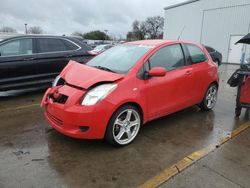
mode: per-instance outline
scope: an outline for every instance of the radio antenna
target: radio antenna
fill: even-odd
[[[186,26],[185,25],[181,31],[180,35],[178,36],[177,40],[179,40],[182,35],[183,31],[184,31]]]

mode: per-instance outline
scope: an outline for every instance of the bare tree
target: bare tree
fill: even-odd
[[[149,36],[149,38],[153,39],[162,38],[163,34],[164,20],[164,18],[160,16],[155,16],[153,17],[149,17],[147,18],[145,23],[147,32]]]
[[[31,26],[33,27],[29,27],[28,32],[30,34],[42,34],[43,32],[42,28],[38,26]]]
[[[136,20],[137,21],[134,21],[132,25],[133,29],[134,37],[135,35],[136,39],[141,40],[145,39],[147,33],[146,26],[145,22],[140,22]]]
[[[160,16],[156,16],[152,17],[149,17],[145,20],[147,21],[139,21],[135,20],[132,25],[132,31],[128,32],[127,35],[127,40],[143,40],[147,38],[150,39],[158,39],[163,38],[163,32],[164,22],[164,18]]]
[[[0,27],[0,32],[11,33],[16,33],[17,31],[13,28],[5,26],[1,28]]]
[[[131,31],[127,33],[127,37],[126,35],[128,41],[131,41],[136,40],[136,35],[135,37],[134,32]]]
[[[141,22],[136,20],[132,23],[132,31],[131,31],[127,33],[127,40],[131,41],[136,40],[144,40],[146,38],[147,32],[145,22]]]

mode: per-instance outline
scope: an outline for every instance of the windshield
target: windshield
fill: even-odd
[[[108,71],[119,73],[123,74],[128,72],[137,61],[153,47],[153,46],[132,45],[128,44],[124,44],[112,48],[108,50],[97,56],[88,62],[87,65],[90,66],[102,69]]]

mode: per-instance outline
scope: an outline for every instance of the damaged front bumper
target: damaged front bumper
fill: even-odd
[[[66,85],[63,86],[59,86],[47,89],[47,90],[42,99],[41,103],[41,107],[45,107],[45,116],[50,125],[58,131],[65,135],[76,138],[85,139],[100,139],[104,138],[106,127],[112,114],[114,106],[110,103],[104,100],[100,103],[92,106],[84,106],[79,103],[86,92]],[[61,100],[62,96],[65,99]]]

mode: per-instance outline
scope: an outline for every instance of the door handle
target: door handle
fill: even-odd
[[[26,61],[30,61],[36,59],[33,57],[28,57],[30,58],[25,58],[22,60]]]
[[[185,75],[189,76],[192,75],[192,71],[190,70],[189,70],[185,72]]]
[[[64,57],[69,58],[73,56],[72,54],[66,54],[68,55],[64,55]]]

